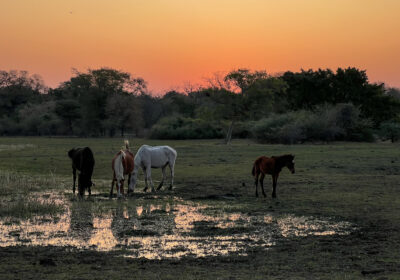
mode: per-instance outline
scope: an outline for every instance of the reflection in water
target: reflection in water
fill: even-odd
[[[114,236],[111,230],[110,231],[111,227],[112,219],[109,217],[95,217],[93,221],[94,227],[94,232],[89,241],[88,244],[89,247],[94,247],[99,250],[102,251],[106,251],[110,250],[115,247],[118,243],[117,239]]]
[[[94,227],[93,222],[93,210],[92,203],[85,201],[79,201],[77,202],[73,202],[69,208],[71,212],[70,215],[70,224],[69,231],[70,235],[78,239],[83,239],[81,240],[87,241],[91,238]]]
[[[302,216],[303,217],[298,217],[291,215],[282,218],[277,221],[283,237],[297,236],[320,235],[335,235],[333,234],[344,235],[349,234],[352,229],[351,223],[347,222],[335,222],[335,223],[325,220]]]
[[[120,203],[117,207],[102,215],[93,214],[93,203],[85,201],[72,202],[68,204],[64,203],[66,209],[65,213],[56,219],[41,217],[16,224],[10,224],[5,221],[0,221],[0,246],[28,245],[33,246],[70,246],[81,249],[92,249],[103,251],[124,248],[126,257],[155,259],[176,258],[187,256],[201,257],[226,255],[231,254],[246,255],[250,248],[267,248],[274,245],[281,238],[295,236],[347,234],[354,229],[350,223],[344,222],[336,222],[309,217],[298,217],[291,215],[282,217],[271,215],[248,215],[240,213],[207,214],[208,205],[192,205],[178,200],[176,204],[152,205],[139,205],[135,207],[128,207]]]

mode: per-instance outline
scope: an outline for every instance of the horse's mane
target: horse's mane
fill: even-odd
[[[124,150],[121,149],[119,153],[117,154],[119,154],[123,157],[121,158],[125,158],[126,154]]]
[[[284,154],[286,155],[276,156],[272,156],[272,159],[273,157],[276,161],[280,162],[284,162],[291,161],[294,159],[294,155],[290,154]]]
[[[126,150],[130,150],[129,143],[129,141],[127,140],[124,141],[125,147]]]

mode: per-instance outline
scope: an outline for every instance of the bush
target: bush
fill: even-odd
[[[150,132],[150,138],[157,139],[205,139],[222,138],[225,136],[224,131],[220,123],[212,122],[204,121],[206,120],[188,118],[178,117],[168,117],[160,120],[157,124],[153,126]]]
[[[16,135],[20,133],[20,125],[13,119],[8,117],[4,117],[0,119],[0,135]]]
[[[400,123],[395,121],[386,121],[388,122],[383,122],[380,126],[379,131],[379,135],[382,140],[388,140],[390,139],[392,143],[393,143],[399,140],[400,138]]]
[[[54,112],[55,104],[53,101],[37,104],[29,104],[23,107],[19,111],[19,117],[20,121],[19,125],[21,130],[23,134],[28,135],[55,135],[60,134],[61,130],[63,127],[62,122],[59,118]]]
[[[254,124],[254,122],[250,121],[248,122],[235,122],[233,127],[232,136],[234,138],[250,138],[252,137],[252,133],[251,131],[252,127]],[[228,128],[230,126],[231,122],[227,122],[223,125]],[[226,130],[225,133],[223,134],[226,134]]]
[[[262,142],[277,143],[295,143],[303,139],[302,133],[302,129],[297,122],[296,118],[297,112],[288,113],[279,115],[272,115],[271,117],[262,119],[254,123],[254,124],[251,130],[253,135],[257,140]]]
[[[320,107],[315,111],[299,111],[278,115],[274,115],[268,118],[255,122],[251,130],[254,137],[260,142],[279,143],[292,144],[307,141],[333,141],[337,140],[360,141],[373,141],[374,139],[372,132],[372,123],[367,119],[360,118],[360,111],[353,104],[339,104],[335,106],[324,106]]]

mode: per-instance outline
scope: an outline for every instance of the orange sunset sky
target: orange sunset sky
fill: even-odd
[[[24,70],[41,75],[48,86],[55,87],[72,76],[71,68],[81,71],[105,66],[129,72],[134,76],[139,76],[145,79],[153,93],[161,93],[188,83],[201,84],[214,73],[223,72],[242,67],[258,70],[265,69],[269,74],[287,70],[296,71],[302,69],[332,68],[352,66],[367,70],[371,82],[384,82],[389,86],[400,87],[400,0],[394,0],[95,0],[0,0],[0,70]]]

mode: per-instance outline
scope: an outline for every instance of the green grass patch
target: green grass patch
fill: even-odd
[[[0,201],[0,217],[9,218],[27,219],[32,218],[36,216],[52,216],[56,215],[60,213],[64,210],[62,205],[58,205],[53,201],[42,201],[37,198],[31,198],[24,196],[18,196],[8,201]]]
[[[162,227],[166,206],[173,207],[176,203],[189,204],[208,204],[208,208],[198,212],[217,217],[239,212],[248,216],[263,215],[273,215],[279,217],[287,215],[309,216],[336,221],[346,221],[356,225],[357,230],[349,235],[337,236],[315,236],[283,239],[268,251],[251,249],[245,257],[230,256],[210,258],[152,261],[121,258],[120,253],[72,252],[57,248],[16,248],[0,249],[0,274],[9,279],[49,276],[47,267],[40,267],[37,257],[53,259],[57,266],[52,267],[54,276],[45,278],[70,277],[70,271],[74,271],[74,278],[118,279],[133,273],[140,279],[167,278],[178,275],[185,279],[294,279],[355,279],[364,277],[361,271],[377,270],[382,272],[364,276],[380,278],[397,279],[399,275],[400,259],[400,143],[342,143],[291,145],[263,145],[245,140],[235,140],[229,145],[223,145],[221,140],[192,140],[178,141],[130,139],[132,150],[136,151],[143,144],[173,146],[178,152],[175,173],[175,186],[172,192],[163,190],[155,194],[143,193],[143,174],[139,173],[139,183],[134,197],[124,200],[108,199],[112,176],[111,165],[112,156],[122,147],[123,139],[59,138],[18,137],[0,139],[0,181],[0,216],[27,218],[37,215],[57,214],[60,206],[50,203],[52,199],[38,200],[32,194],[42,195],[47,192],[63,193],[70,204],[72,230],[93,226],[93,218],[97,215],[111,215],[123,219],[125,214],[151,226]],[[278,181],[277,199],[271,199],[272,186],[271,177],[266,177],[264,185],[267,197],[256,198],[251,168],[254,161],[260,155],[278,155],[292,153],[296,155],[296,171],[294,175],[284,168]],[[69,148],[90,146],[94,153],[96,163],[93,176],[93,198],[80,200],[72,196],[72,175],[71,162],[67,155]],[[161,170],[152,169],[152,177],[156,186],[161,178]],[[199,223],[195,229],[199,231],[207,230],[209,225]],[[152,212],[147,209],[157,204],[161,208]],[[137,207],[143,207],[143,213],[137,217]],[[14,150],[8,145],[17,145]]]

